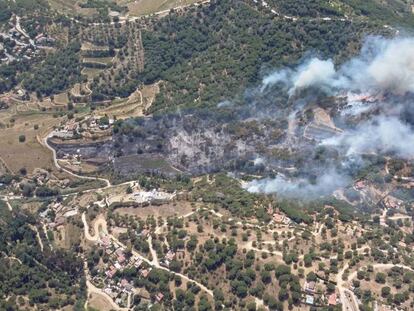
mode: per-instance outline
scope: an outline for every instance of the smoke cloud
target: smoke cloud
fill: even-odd
[[[412,143],[414,140],[414,133],[411,127],[396,117],[392,117],[380,116],[361,124],[355,129],[345,131],[341,134],[323,141],[321,145],[327,145],[334,146],[346,151],[347,157],[354,154],[371,153],[393,153],[400,157],[408,159],[414,157],[414,146]]]
[[[351,180],[349,177],[338,173],[332,170],[325,173],[320,176],[319,175],[313,183],[306,179],[301,179],[291,180],[279,175],[272,179],[268,178],[260,180],[254,180],[246,184],[244,187],[247,191],[254,193],[264,193],[266,194],[277,193],[284,197],[292,198],[311,199],[317,198],[321,196],[330,194],[337,189],[345,186],[349,184]]]
[[[319,145],[330,147],[338,150],[343,163],[354,164],[360,159],[360,155],[369,153],[393,155],[401,158],[410,159],[414,158],[414,131],[412,127],[407,121],[408,117],[404,110],[410,111],[411,103],[403,102],[403,97],[414,92],[414,38],[394,38],[370,37],[365,41],[359,55],[336,68],[332,59],[323,60],[318,58],[309,59],[295,68],[278,70],[262,79],[262,92],[276,84],[284,86],[289,95],[293,95],[306,88],[317,88],[330,95],[348,94],[348,107],[337,116],[344,121],[348,117],[356,117],[363,113],[368,113],[361,117],[358,124],[351,128],[342,128],[343,132],[322,141]],[[319,175],[312,181],[306,178],[300,178],[292,179],[279,175],[275,178],[268,178],[247,183],[244,188],[253,193],[275,193],[285,197],[306,199],[318,197],[332,193],[337,189],[348,185],[353,181],[345,166],[340,172],[329,166],[321,169]],[[372,95],[388,95],[386,101],[381,100],[369,102],[352,99],[349,94],[354,94],[356,98],[368,98]],[[376,116],[370,116],[370,112],[377,108]],[[362,160],[358,165],[364,165]]]
[[[336,73],[332,60],[321,60],[317,58],[313,58],[297,68],[293,70],[291,69],[286,69],[272,73],[272,74],[264,78],[262,84],[262,92],[269,86],[279,83],[283,83],[289,87],[289,94],[292,95],[297,90],[303,89],[312,86],[317,86],[322,87],[330,84]]]
[[[365,42],[361,51],[360,55],[345,63],[335,70],[333,59],[323,60],[317,58],[313,58],[294,69],[286,69],[275,72],[263,79],[262,84],[262,90],[272,85],[279,83],[283,83],[288,86],[290,95],[306,87],[319,87],[327,89],[334,92],[343,89],[361,92],[372,91],[390,92],[396,95],[401,95],[414,92],[414,38],[399,38],[387,39],[380,37],[370,37]]]

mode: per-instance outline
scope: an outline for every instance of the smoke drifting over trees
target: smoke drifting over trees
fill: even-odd
[[[306,178],[286,178],[281,175],[275,177],[252,181],[245,186],[250,192],[276,193],[283,196],[301,198],[312,198],[332,193],[336,189],[349,185],[352,181],[350,167],[362,167],[367,164],[360,159],[363,154],[390,155],[408,160],[414,158],[414,137],[412,111],[412,94],[414,90],[414,38],[401,38],[387,39],[379,37],[370,37],[366,41],[359,55],[335,69],[334,60],[309,59],[296,68],[283,69],[275,72],[263,79],[261,91],[265,92],[276,85],[282,86],[291,97],[297,99],[309,89],[332,96],[345,98],[349,107],[357,103],[357,109],[352,109],[352,122],[350,122],[350,113],[340,113],[333,116],[337,122],[342,125],[342,132],[317,142],[316,148],[321,146],[336,149],[342,156],[340,162],[319,168],[319,173],[310,180]],[[354,101],[353,97],[362,99]]]
[[[296,91],[309,87],[318,87],[335,92],[339,90],[345,90],[357,92],[389,92],[395,95],[404,95],[414,91],[414,38],[400,38],[388,39],[380,37],[368,37],[363,46],[360,55],[354,58],[335,69],[334,63],[332,59],[324,60],[317,58],[313,58],[305,62],[297,68],[277,71],[263,79],[263,83],[264,87],[277,83],[284,83],[289,89],[290,95]]]

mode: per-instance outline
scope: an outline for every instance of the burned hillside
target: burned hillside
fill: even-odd
[[[243,94],[218,103],[215,107],[178,109],[149,116],[116,121],[113,126],[111,139],[101,142],[92,142],[71,146],[87,162],[99,163],[115,175],[125,178],[144,173],[154,173],[164,175],[186,174],[192,176],[218,172],[230,172],[240,177],[250,175],[257,179],[248,183],[245,188],[253,192],[276,193],[294,198],[318,197],[351,187],[356,180],[365,179],[384,182],[387,177],[383,170],[388,158],[410,162],[414,155],[414,146],[406,143],[414,139],[412,111],[412,79],[410,63],[413,54],[404,52],[401,46],[409,50],[413,49],[413,40],[408,38],[389,39],[374,37],[367,40],[358,56],[339,66],[330,59],[322,60],[315,58],[305,59],[299,66],[280,69],[264,77],[256,87],[248,89]],[[394,74],[394,65],[407,71],[407,75],[391,78]],[[58,157],[65,153],[63,146],[56,146]],[[397,61],[389,55],[399,55]]]

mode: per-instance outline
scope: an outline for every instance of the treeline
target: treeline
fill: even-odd
[[[24,59],[17,61],[15,60],[8,64],[0,65],[0,93],[9,91],[18,84],[21,80],[20,73],[29,71],[31,67],[31,63],[28,60]]]
[[[127,9],[128,8],[118,5],[115,1],[107,0],[88,0],[85,2],[78,5],[82,8],[93,8],[101,10],[105,10],[112,9],[110,10],[121,12]]]
[[[232,215],[236,215],[239,217],[254,217],[254,216],[260,220],[265,222],[270,220],[270,216],[266,214],[264,208],[256,208],[260,199],[258,195],[250,193],[240,187],[239,182],[223,174],[219,174],[215,176],[214,183],[208,183],[207,181],[198,183],[192,188],[192,195],[195,200],[202,199],[203,202],[215,204],[229,211]]]
[[[2,0],[1,2],[0,0],[0,23],[3,23],[8,21],[12,15],[12,12],[9,6],[7,1]]]
[[[95,50],[86,50],[82,51],[82,56],[87,57],[95,58],[106,57],[114,57],[115,55],[115,50],[112,48],[108,49],[104,49],[100,50],[101,49]]]
[[[334,20],[327,22],[317,22],[307,19],[300,19],[296,21],[287,21],[253,8],[251,2],[226,0],[213,2],[202,8],[192,9],[186,14],[171,14],[164,18],[155,21],[152,27],[142,31],[142,39],[145,52],[145,66],[142,72],[136,70],[127,74],[127,82],[119,85],[106,78],[95,80],[92,86],[96,96],[100,98],[110,98],[128,95],[141,83],[150,84],[160,80],[166,82],[161,85],[161,91],[151,108],[151,112],[162,109],[180,106],[213,106],[223,100],[242,94],[247,87],[254,85],[259,81],[264,72],[278,67],[298,63],[308,52],[316,52],[322,57],[334,57],[338,62],[345,59],[355,51],[355,42],[359,42],[367,33],[382,32],[382,28],[372,23],[359,21],[349,22]],[[327,9],[316,5],[318,15],[325,14]]]
[[[342,2],[349,6],[353,9],[355,14],[360,15],[368,16],[369,18],[377,20],[387,24],[391,24],[395,26],[405,26],[414,27],[414,17],[412,13],[411,8],[409,4],[402,1],[385,1],[367,0],[363,1],[359,0],[342,0]]]
[[[31,14],[36,13],[34,12],[44,11],[49,9],[49,3],[45,0],[18,0],[12,1],[4,0],[0,0],[0,23],[7,22],[11,17],[13,13],[20,15]]]
[[[108,64],[97,62],[84,62],[86,61],[82,62],[82,66],[86,68],[105,69],[110,67],[110,65]]]

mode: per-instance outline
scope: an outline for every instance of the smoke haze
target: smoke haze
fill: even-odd
[[[259,180],[255,180],[247,184],[245,187],[249,192],[270,194],[275,192],[285,197],[292,198],[302,198],[311,199],[330,194],[338,188],[346,186],[352,180],[347,176],[345,176],[334,171],[330,171],[317,177],[317,179],[312,183],[305,179],[290,180],[280,175],[279,175],[272,179],[270,178]]]
[[[348,156],[355,154],[370,153],[381,153],[379,154],[394,153],[399,157],[409,159],[414,157],[414,133],[411,127],[397,118],[393,117],[380,116],[360,125],[355,129],[343,132],[341,135],[330,138],[322,142],[323,145],[328,145],[337,147],[345,151]]]
[[[262,82],[262,90],[274,84],[283,83],[289,87],[289,93],[292,94],[301,89],[312,86],[315,87],[328,88],[332,91],[337,91],[343,89],[361,92],[374,91],[390,92],[396,95],[403,95],[409,92],[414,92],[414,38],[401,38],[387,39],[380,37],[370,37],[365,42],[362,48],[360,55],[340,66],[335,70],[333,59],[323,60],[317,58],[313,58],[294,69],[285,69],[277,71],[265,77]]]
[[[370,37],[365,42],[359,55],[336,68],[332,59],[322,60],[318,58],[307,59],[300,67],[279,70],[265,77],[262,81],[261,92],[278,84],[284,86],[289,95],[300,94],[301,90],[311,87],[319,89],[330,95],[348,94],[352,93],[364,95],[388,94],[391,99],[386,102],[381,101],[373,103],[369,103],[362,101],[353,106],[349,97],[349,105],[352,109],[340,114],[340,118],[357,117],[361,114],[369,111],[373,108],[378,108],[379,115],[363,118],[354,126],[343,128],[343,132],[330,138],[321,141],[319,145],[336,149],[343,157],[343,163],[353,163],[362,154],[389,154],[406,159],[414,159],[414,132],[411,124],[407,123],[409,113],[412,109],[412,102],[402,104],[402,97],[414,92],[414,38],[396,38],[388,39],[380,37]],[[280,175],[275,178],[268,178],[251,182],[244,186],[248,191],[256,193],[276,193],[282,196],[293,198],[313,198],[332,193],[336,189],[349,185],[352,181],[350,175],[344,170],[339,171],[329,166],[320,169],[320,173],[312,182],[307,178],[290,179]]]

